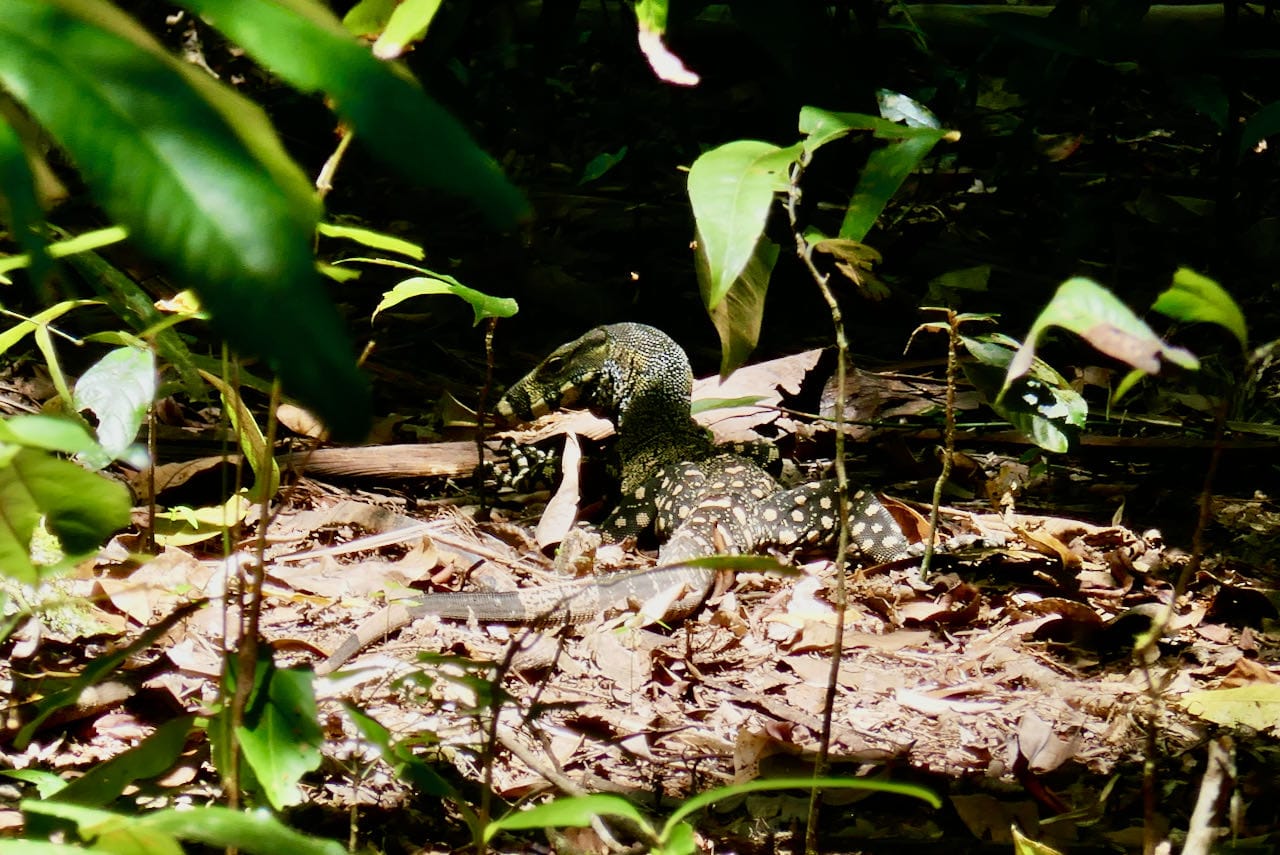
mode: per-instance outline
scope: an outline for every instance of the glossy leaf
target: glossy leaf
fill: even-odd
[[[1077,436],[1085,423],[1088,411],[1087,403],[1065,378],[1042,360],[1034,359],[1028,373],[1014,381],[1007,392],[1002,392],[1007,369],[1015,354],[1017,343],[1003,336],[993,335],[976,337],[962,336],[961,341],[974,360],[961,365],[967,378],[984,397],[995,412],[1042,448],[1057,453],[1064,453],[1069,450],[1071,440]]]
[[[699,237],[699,249],[705,256],[707,283],[703,288],[704,304],[711,310],[718,305],[747,266],[760,241],[775,194],[788,187],[788,170],[800,152],[800,146],[782,148],[765,142],[742,140],[726,144],[701,155],[692,166],[688,180],[688,189]]]
[[[128,226],[137,245],[195,287],[222,333],[236,348],[268,358],[289,389],[320,414],[339,437],[360,438],[367,427],[369,394],[338,316],[321,288],[310,246],[320,207],[306,178],[284,151],[261,110],[198,70],[171,57],[134,21],[102,0],[8,0],[0,6],[0,81],[71,154],[94,196],[113,218]]]
[[[97,437],[101,447],[101,455],[87,454],[84,459],[93,469],[101,469],[123,454],[136,438],[143,421],[156,395],[158,380],[154,354],[150,350],[126,346],[111,351],[82,374],[75,386],[73,401],[77,411],[91,410],[97,417]]]
[[[325,93],[339,114],[371,151],[411,179],[472,199],[496,226],[509,227],[529,215],[528,204],[518,190],[507,181],[496,162],[477,146],[457,120],[424,92],[406,71],[393,64],[381,62],[347,32],[327,8],[312,0],[189,0],[184,4],[196,10],[264,65],[300,91]]]

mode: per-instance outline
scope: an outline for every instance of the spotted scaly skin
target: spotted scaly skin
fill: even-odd
[[[553,352],[536,369],[512,386],[496,408],[507,419],[526,421],[561,407],[577,405],[588,408],[617,425],[622,473],[620,505],[601,528],[615,536],[652,530],[665,541],[686,527],[678,543],[668,543],[659,556],[663,562],[717,553],[751,553],[774,547],[791,549],[822,544],[838,534],[838,490],[833,479],[784,490],[752,461],[720,451],[691,414],[692,373],[686,355],[676,342],[655,328],[633,322],[598,327]],[[872,560],[889,560],[902,554],[907,545],[891,515],[871,492],[860,488],[850,495],[850,519],[855,551]],[[729,500],[730,518],[717,520],[718,539],[714,545],[697,511],[707,499],[724,496]],[[701,541],[705,551],[686,554],[694,541]]]
[[[553,352],[533,371],[510,388],[495,409],[507,419],[527,421],[558,408],[577,405],[590,409],[616,424],[622,471],[620,504],[601,527],[613,538],[652,530],[663,543],[656,569],[612,573],[560,585],[506,592],[461,592],[426,595],[411,603],[390,606],[361,625],[317,671],[324,675],[341,666],[364,646],[428,613],[445,618],[530,624],[575,623],[593,619],[607,609],[629,601],[643,602],[678,588],[664,616],[668,620],[683,617],[698,607],[714,585],[715,569],[683,562],[718,554],[750,554],[771,548],[796,549],[828,542],[838,533],[838,485],[830,480],[785,490],[754,461],[720,450],[691,416],[692,373],[684,351],[663,332],[643,324],[623,323],[596,328]],[[901,555],[907,546],[893,518],[874,494],[860,488],[850,496],[851,546],[866,559],[886,561]]]

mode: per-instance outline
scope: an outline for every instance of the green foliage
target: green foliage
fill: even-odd
[[[68,821],[79,844],[58,845],[33,841],[7,841],[4,850],[19,855],[45,855],[81,851],[119,855],[182,855],[184,842],[219,848],[234,848],[252,855],[279,855],[282,851],[295,855],[343,855],[345,849],[337,842],[317,839],[292,831],[271,815],[260,811],[234,811],[223,807],[205,806],[164,809],[138,816],[127,816],[87,807],[47,801],[23,801],[19,807],[30,817],[47,817]]]
[[[73,402],[75,412],[90,411],[97,416],[97,438],[101,453],[84,457],[86,463],[95,470],[103,468],[116,459],[122,457],[134,441],[157,392],[157,375],[154,355],[150,349],[134,346],[123,346],[109,352],[80,376],[74,389]]]
[[[498,831],[555,827],[588,827],[598,817],[621,819],[637,830],[647,842],[649,852],[664,855],[689,855],[697,851],[693,828],[685,821],[687,817],[719,801],[754,792],[796,789],[848,789],[899,794],[921,799],[937,809],[942,803],[934,793],[920,786],[864,779],[798,777],[777,779],[760,779],[713,789],[688,799],[658,829],[630,802],[620,796],[604,794],[554,800],[523,811],[516,811],[491,823],[484,834],[487,843]]]
[[[964,374],[999,415],[1045,450],[1064,453],[1069,449],[1070,442],[1084,426],[1088,412],[1087,402],[1060,373],[1038,358],[1034,359],[1027,373],[1016,380],[1007,393],[1002,394],[1008,369],[1018,348],[1018,343],[1001,334],[975,337],[961,336],[961,342],[974,361],[962,363]]]
[[[242,789],[264,798],[276,810],[302,801],[298,784],[304,774],[319,767],[320,761],[319,747],[323,740],[313,688],[314,675],[307,669],[277,669],[271,659],[270,648],[261,647],[243,720],[238,726],[232,720],[230,706],[225,706],[209,720],[208,731],[214,764],[225,777],[231,767],[233,752],[241,752],[240,776]],[[224,672],[224,698],[234,698],[236,688],[234,656]]]
[[[744,362],[758,340],[765,294],[780,247],[764,236],[769,212],[778,193],[795,193],[794,178],[822,146],[854,133],[869,134],[882,144],[872,153],[847,204],[839,232],[833,239],[813,228],[804,231],[802,252],[826,251],[839,257],[838,268],[855,279],[869,255],[850,246],[861,242],[903,182],[941,139],[956,138],[956,133],[940,129],[927,110],[904,96],[881,93],[883,109],[898,117],[918,123],[928,120],[933,124],[903,125],[885,118],[802,107],[799,120],[803,140],[786,148],[759,141],[738,140],[703,153],[690,168],[688,190],[698,231],[696,265],[703,301],[719,334],[722,346],[721,375],[726,375]]]
[[[15,0],[0,7],[0,82],[72,156],[98,202],[128,229],[135,243],[197,289],[215,324],[235,348],[266,357],[290,391],[319,414],[339,438],[360,439],[368,421],[368,390],[340,321],[319,285],[311,246],[321,207],[304,175],[286,155],[262,111],[236,93],[166,53],[139,25],[104,0]],[[323,6],[310,0],[234,2],[195,0],[188,5],[214,22],[258,60],[301,90],[326,92],[341,117],[372,151],[414,180],[471,197],[494,222],[507,225],[526,214],[526,203],[452,117],[425,95],[405,71],[374,59]],[[21,239],[32,232],[30,179],[13,155],[13,139],[0,138],[0,186]],[[39,244],[33,238],[23,246],[39,262]]]
[[[107,538],[128,523],[131,502],[127,488],[55,455],[51,451],[87,454],[95,457],[106,454],[79,425],[68,421],[38,416],[23,416],[0,422],[0,505],[5,511],[0,517],[0,572],[28,585],[73,565],[98,549]],[[47,562],[32,559],[33,537],[42,528],[57,538],[61,556]]]

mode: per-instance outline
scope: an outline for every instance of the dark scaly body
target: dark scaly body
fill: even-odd
[[[533,371],[510,388],[496,408],[507,419],[527,421],[552,410],[575,405],[588,408],[615,422],[622,470],[620,504],[601,527],[614,538],[651,530],[663,541],[657,569],[614,573],[554,586],[507,592],[463,592],[427,595],[408,605],[390,607],[363,625],[322,665],[321,674],[340,666],[366,644],[424,615],[529,624],[585,621],[622,602],[647,600],[678,585],[684,590],[667,611],[667,619],[685,616],[699,605],[713,586],[714,569],[680,563],[716,554],[739,554],[811,546],[833,539],[839,530],[836,482],[824,481],[785,490],[755,462],[720,450],[691,416],[692,375],[685,352],[664,333],[645,325],[625,323],[596,328],[553,352]],[[853,551],[880,562],[901,555],[907,544],[889,513],[871,491],[859,489],[849,497]]]

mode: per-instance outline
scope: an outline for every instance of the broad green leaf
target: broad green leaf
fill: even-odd
[[[463,285],[451,277],[439,273],[404,280],[385,293],[382,300],[375,309],[371,319],[383,311],[398,305],[408,299],[419,296],[449,294],[459,297],[472,306],[475,324],[489,317],[512,317],[519,310],[516,301],[510,298],[494,297]]]
[[[21,415],[0,422],[0,442],[10,443],[69,454],[90,453],[97,447],[97,443],[82,424],[65,418],[40,415]]]
[[[172,57],[133,20],[103,0],[8,0],[0,5],[0,81],[70,153],[96,199],[114,219],[127,226],[138,247],[152,254],[182,281],[193,285],[222,333],[237,349],[262,355],[278,370],[286,387],[326,421],[337,437],[361,438],[368,424],[369,392],[339,318],[322,289],[310,251],[320,207],[308,180],[288,157],[261,110],[204,73]]]
[[[77,411],[90,410],[97,416],[97,432],[102,454],[85,453],[84,459],[94,469],[101,469],[123,454],[134,441],[156,394],[158,380],[154,355],[149,349],[125,346],[111,351],[82,374],[75,386],[73,401]]]
[[[726,144],[701,155],[692,166],[688,180],[688,189],[699,237],[698,247],[705,257],[707,283],[702,285],[704,304],[714,310],[747,266],[760,241],[775,194],[788,188],[788,170],[800,153],[799,145],[784,148],[760,141],[741,140]]]
[[[197,10],[257,60],[300,91],[326,93],[340,115],[369,149],[411,179],[469,198],[499,227],[508,227],[529,216],[528,204],[518,190],[506,180],[496,162],[480,149],[454,117],[424,93],[409,73],[396,65],[380,62],[347,32],[327,8],[312,0],[189,0],[185,5]]]
[[[704,304],[721,340],[722,359],[720,369],[721,376],[726,377],[744,363],[757,344],[763,318],[764,304],[771,273],[779,254],[779,246],[763,236],[759,239],[745,266],[739,272],[727,293],[712,307],[711,302],[712,277],[704,250],[705,243],[700,236],[695,253],[695,267]]]
[[[1248,331],[1243,312],[1227,291],[1215,281],[1187,268],[1180,268],[1175,272],[1172,287],[1159,295],[1152,308],[1165,315],[1185,323],[1211,323],[1219,325],[1236,337],[1243,350],[1248,348]]]
[[[267,662],[265,699],[261,693],[246,715],[246,724],[235,731],[246,762],[253,768],[254,774],[271,804],[277,810],[302,802],[302,795],[298,783],[305,774],[318,768],[321,760],[319,749],[324,740],[312,685],[314,676],[309,670],[295,669],[282,670]]]
[[[43,283],[51,268],[44,238],[40,231],[43,214],[37,195],[35,183],[24,147],[15,129],[0,116],[0,220],[8,224],[13,238],[24,250],[32,265],[31,276],[33,283]]]
[[[58,568],[38,568],[31,562],[30,545],[33,534],[42,518],[47,529],[58,538],[67,557],[56,566],[69,566],[94,551],[113,533],[128,524],[130,505],[129,491],[122,485],[37,449],[25,448],[15,454],[0,474],[0,572],[27,584],[37,584],[42,569],[47,572]]]
[[[1087,402],[1058,372],[1038,358],[1034,359],[1028,374],[1015,380],[1007,393],[1001,394],[1007,369],[1014,356],[1017,343],[1003,336],[991,335],[977,337],[961,336],[961,342],[976,361],[963,363],[962,367],[967,378],[986,399],[994,411],[1042,448],[1057,453],[1068,452],[1072,440],[1084,426],[1088,411]]]
[[[103,806],[115,800],[129,784],[159,776],[171,768],[184,749],[186,738],[194,722],[194,716],[182,716],[162,723],[139,744],[112,758],[95,766],[60,790],[53,798],[60,801],[89,806]]]
[[[1039,338],[1051,327],[1058,326],[1077,334],[1098,350],[1148,374],[1158,374],[1163,359],[1190,370],[1198,369],[1200,363],[1189,351],[1166,344],[1122,302],[1106,289],[1092,280],[1076,277],[1062,284],[1049,303],[1039,314],[1020,349],[1010,364],[1001,396],[1005,394],[1011,382],[1030,370]]]
[[[321,222],[318,227],[319,234],[327,237],[350,240],[373,249],[400,254],[419,261],[424,260],[426,253],[422,247],[409,241],[369,229]]]
[[[75,823],[79,828],[78,837],[93,843],[90,851],[107,855],[182,855],[183,849],[178,840],[171,835],[141,826],[136,818],[111,813],[100,809],[52,801],[37,802],[23,801],[19,806],[28,817],[28,824],[40,826],[42,817],[55,817]],[[76,851],[84,851],[79,846]]]
[[[385,28],[373,46],[373,54],[380,59],[391,59],[401,56],[409,46],[423,38],[440,7],[442,0],[403,0],[392,12]]]

